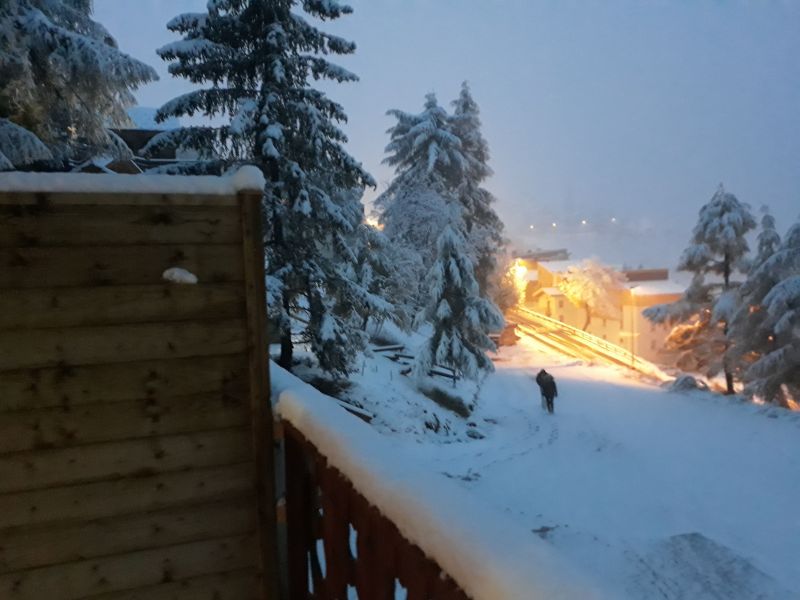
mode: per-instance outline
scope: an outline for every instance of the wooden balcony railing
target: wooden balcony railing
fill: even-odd
[[[348,587],[352,586],[361,600],[394,600],[399,585],[407,590],[406,600],[467,600],[467,596],[453,579],[449,576],[417,546],[405,538],[393,523],[365,498],[296,428],[284,421],[289,583],[289,597],[293,600],[348,600]]]

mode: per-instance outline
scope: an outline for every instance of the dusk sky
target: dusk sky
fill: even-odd
[[[375,0],[352,0],[354,14],[321,27],[356,41],[358,53],[337,61],[360,76],[360,83],[324,86],[343,105],[349,116],[350,151],[378,179],[380,192],[392,174],[381,162],[391,119],[384,114],[389,107],[418,112],[426,92],[434,91],[447,106],[467,79],[480,106],[495,175],[488,184],[498,198],[498,209],[513,236],[527,229],[527,224],[553,218],[605,220],[612,216],[647,227],[674,222],[688,235],[699,207],[709,199],[720,182],[756,210],[765,203],[771,207],[783,232],[800,212],[800,2],[691,1]],[[164,26],[177,13],[203,11],[206,0],[95,0],[96,18],[114,34],[123,50],[156,67],[163,79],[137,93],[141,106],[157,106],[191,86],[170,77],[154,49],[176,38]]]

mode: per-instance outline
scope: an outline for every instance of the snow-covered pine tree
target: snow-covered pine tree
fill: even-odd
[[[779,279],[779,274],[759,269],[780,248],[781,240],[775,228],[775,220],[764,205],[761,226],[757,239],[758,247],[757,256],[749,263],[747,280],[737,290],[737,305],[729,320],[727,357],[730,363],[745,369],[761,356],[770,351],[772,344],[769,338],[771,334],[764,332],[762,327],[765,314],[760,309],[766,296]]]
[[[779,246],[770,254],[765,250],[762,262],[756,263],[739,289],[740,305],[731,320],[728,335],[730,343],[729,360],[742,362],[745,366],[744,377],[746,394],[783,405],[796,402],[800,393],[800,222],[792,226]],[[773,225],[768,224],[763,229],[764,236],[774,241],[777,234],[767,234]]]
[[[336,0],[211,0],[205,13],[180,15],[169,22],[167,27],[184,38],[158,50],[163,59],[171,61],[170,73],[206,86],[174,99],[160,109],[158,118],[198,114],[224,120],[223,125],[181,128],[157,136],[148,147],[151,151],[166,143],[196,150],[204,161],[193,166],[211,169],[245,163],[259,165],[267,179],[264,207],[267,235],[269,310],[281,333],[281,366],[291,369],[293,358],[292,326],[305,321],[299,336],[310,343],[322,367],[339,373],[347,370],[354,352],[364,341],[358,309],[370,296],[354,279],[356,258],[350,245],[362,211],[359,198],[347,191],[375,183],[343,147],[346,137],[337,124],[346,120],[344,109],[310,84],[310,78],[344,82],[357,80],[356,76],[326,59],[326,55],[350,54],[356,49],[354,43],[324,32],[310,24],[305,15],[328,21],[353,11]]]
[[[363,288],[377,298],[391,298],[391,305],[383,308],[366,306],[361,310],[365,330],[370,318],[378,325],[388,317],[404,328],[410,327],[413,317],[413,312],[418,300],[419,279],[415,279],[416,275],[422,268],[417,253],[409,253],[405,247],[395,246],[380,230],[363,221],[357,230],[354,245],[357,263],[357,272],[356,279]]]
[[[45,144],[58,164],[68,159],[82,159],[101,151],[117,156],[129,155],[129,150],[107,127],[131,124],[125,110],[134,104],[133,92],[142,84],[158,78],[153,69],[121,52],[110,33],[92,18],[92,0],[4,0],[0,5],[0,120],[7,120],[31,132],[30,136],[16,136],[17,141],[24,141],[25,147],[9,148],[8,137],[0,136],[0,152],[19,169],[48,160],[37,139]]]
[[[594,259],[587,259],[576,265],[569,266],[558,285],[569,301],[578,306],[583,307],[586,317],[583,328],[584,332],[590,326],[592,316],[598,316],[607,318],[614,316],[616,309],[613,296],[621,290],[626,280],[623,274],[609,266],[605,265]]]
[[[449,115],[437,102],[435,94],[427,94],[423,111],[416,115],[392,109],[386,113],[397,118],[397,123],[388,130],[390,141],[386,148],[388,155],[383,162],[395,168],[396,174],[388,188],[377,199],[375,204],[381,212],[380,221],[384,226],[384,232],[392,241],[419,252],[426,270],[436,257],[437,240],[448,223],[457,223],[462,217],[460,206],[454,192],[465,172],[468,162],[462,152],[461,141],[452,131],[453,127]]]
[[[36,135],[24,128],[17,125],[6,119],[0,119],[0,171],[8,171],[33,166],[37,164],[47,163],[53,160],[53,155],[47,147]]]
[[[750,266],[752,270],[756,269],[775,253],[781,243],[780,235],[777,233],[775,219],[770,213],[767,206],[762,206],[761,213],[762,211],[761,227],[757,239],[757,254]]]
[[[736,367],[725,353],[727,346],[725,339],[729,322],[736,308],[738,283],[730,279],[736,271],[743,272],[747,270],[746,256],[749,250],[745,235],[757,226],[747,204],[742,203],[720,184],[712,199],[699,210],[699,218],[692,235],[691,244],[684,252],[679,262],[678,270],[694,273],[693,281],[682,299],[672,305],[661,305],[644,310],[645,317],[657,323],[667,322],[677,326],[670,335],[668,342],[672,348],[682,351],[684,364],[692,363],[698,368],[704,368],[710,377],[724,371],[727,393],[734,393],[734,374]]]
[[[503,317],[494,304],[481,296],[474,274],[472,262],[463,236],[450,226],[446,226],[437,243],[437,257],[428,274],[425,284],[431,291],[427,304],[419,315],[420,321],[429,320],[433,327],[433,335],[420,351],[415,364],[415,371],[418,377],[424,377],[435,363],[447,366],[469,378],[476,378],[480,370],[493,370],[493,364],[484,351],[495,349],[495,345],[488,336],[488,332],[499,331],[504,325]]]
[[[451,118],[453,132],[461,141],[462,154],[466,160],[466,165],[455,193],[463,208],[463,215],[467,239],[475,255],[475,275],[483,295],[495,298],[501,291],[496,287],[498,263],[497,259],[502,250],[504,243],[502,222],[492,206],[497,199],[481,185],[493,173],[488,164],[489,158],[489,147],[481,131],[480,111],[467,82],[463,82],[458,98],[451,103],[455,109]]]

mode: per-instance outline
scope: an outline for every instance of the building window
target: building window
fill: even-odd
[[[603,333],[602,338],[603,340],[607,340],[607,336],[604,334]]]
[[[650,343],[651,349],[651,350],[655,350],[656,348],[656,342],[655,340],[651,340],[651,345]]]
[[[564,315],[562,314],[560,315],[559,316],[559,321],[564,322]]]
[[[604,317],[602,320],[602,325],[604,329],[607,325],[607,321]]]
[[[563,299],[559,299],[558,303],[558,307],[561,309],[565,308],[564,307],[564,301]]]

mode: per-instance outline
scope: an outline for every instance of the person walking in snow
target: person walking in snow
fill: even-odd
[[[537,374],[536,381],[539,386],[541,395],[547,411],[552,415],[554,412],[554,398],[557,397],[557,387],[553,376],[543,369]]]

